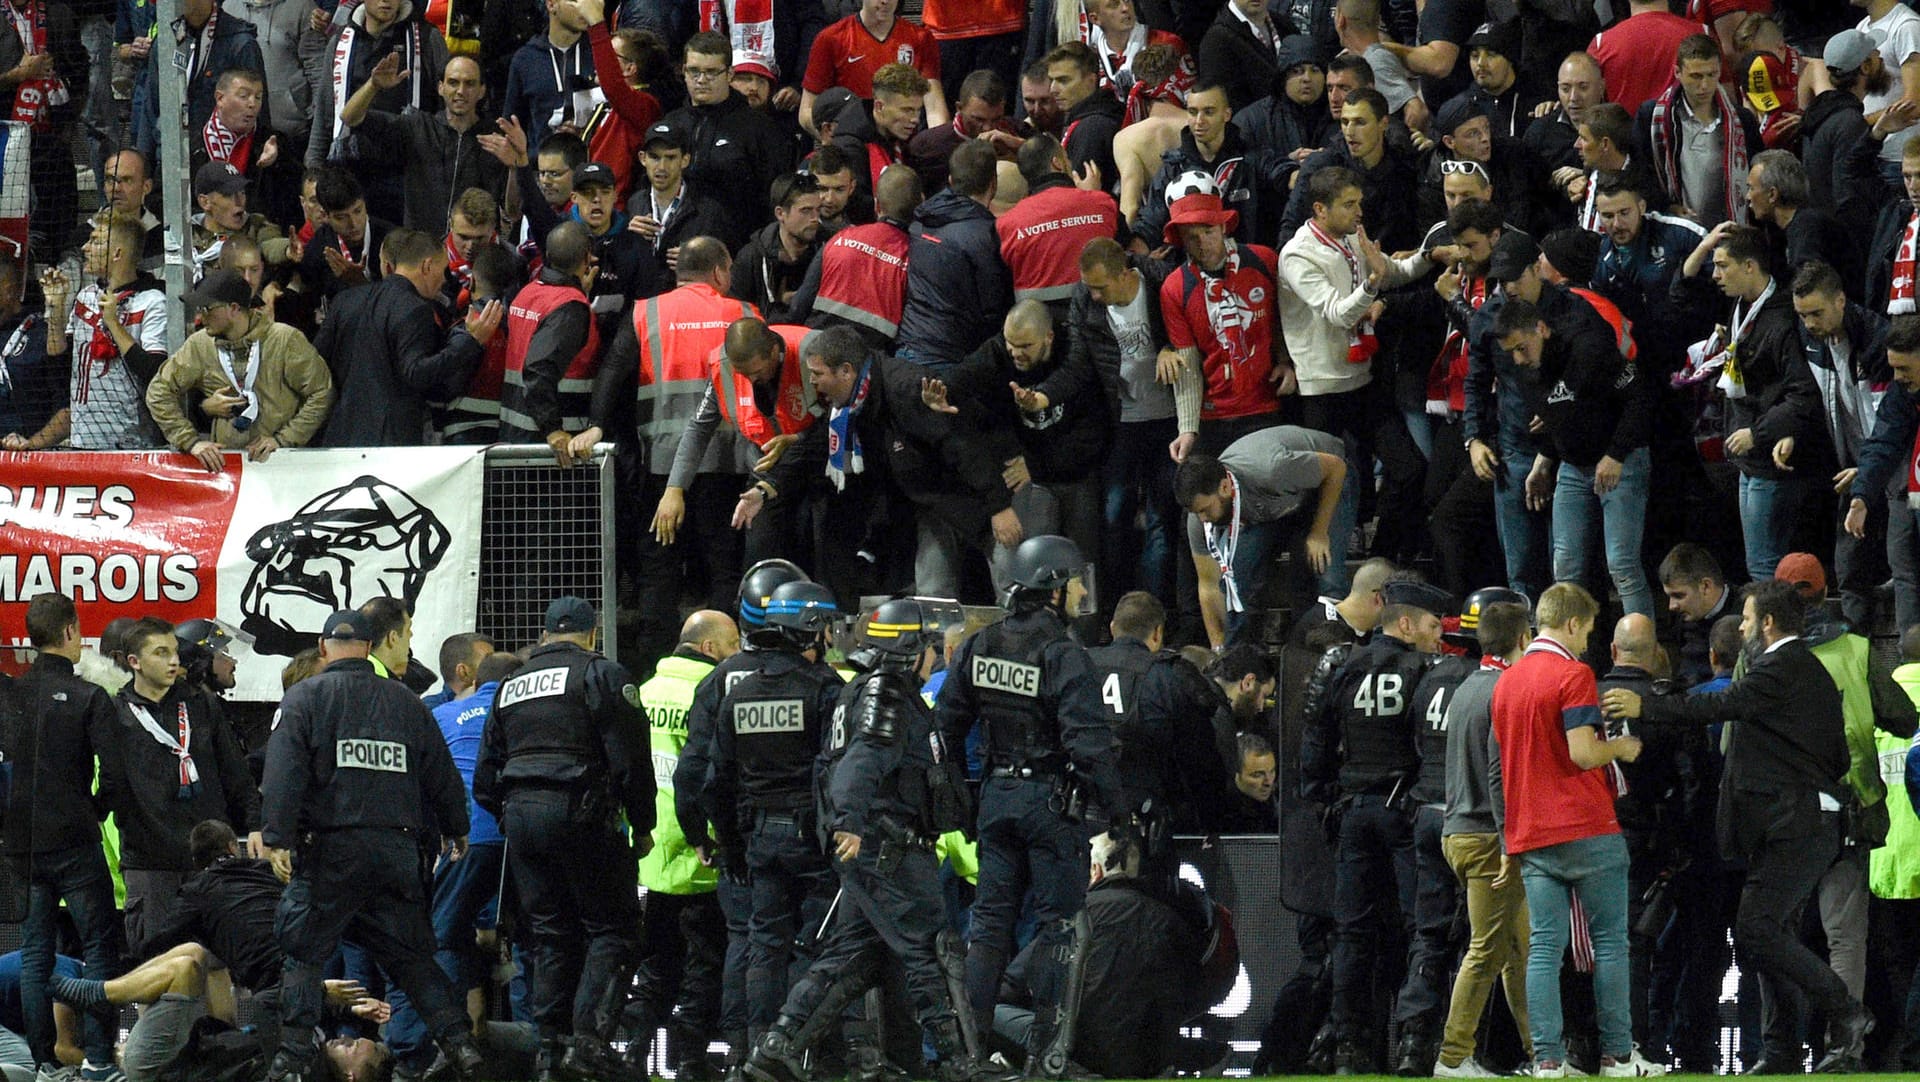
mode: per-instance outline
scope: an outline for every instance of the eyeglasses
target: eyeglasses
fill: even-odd
[[[1481,163],[1468,159],[1449,159],[1441,162],[1440,171],[1443,176],[1466,174],[1478,175],[1482,179],[1491,184],[1491,178],[1485,167]]]
[[[688,81],[693,82],[709,82],[726,78],[730,71],[725,68],[710,69],[687,66],[682,69]]]

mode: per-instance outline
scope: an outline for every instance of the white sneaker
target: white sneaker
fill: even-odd
[[[1666,1065],[1648,1060],[1641,1054],[1637,1045],[1626,1059],[1619,1059],[1603,1056],[1599,1072],[1602,1077],[1652,1077],[1665,1075],[1669,1069]]]
[[[1536,1061],[1531,1069],[1532,1076],[1538,1078],[1564,1078],[1569,1077],[1569,1071],[1567,1065],[1563,1062],[1556,1063]]]
[[[1471,1053],[1457,1065],[1449,1067],[1437,1059],[1433,1071],[1433,1078],[1483,1078],[1498,1077],[1497,1073],[1480,1065]]]

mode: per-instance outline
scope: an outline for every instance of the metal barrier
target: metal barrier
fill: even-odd
[[[487,449],[476,629],[507,648],[516,649],[540,639],[546,606],[554,598],[567,593],[594,601],[602,614],[602,651],[617,660],[614,518],[614,464],[611,445],[601,444],[587,463],[562,470],[546,446],[500,446]]]

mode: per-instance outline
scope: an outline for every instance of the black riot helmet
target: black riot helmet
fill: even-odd
[[[1530,602],[1523,594],[1506,587],[1493,586],[1479,589],[1468,595],[1461,607],[1457,631],[1448,631],[1443,637],[1454,644],[1478,650],[1477,634],[1481,616],[1493,604],[1518,604],[1531,610]]]
[[[183,671],[193,684],[206,684],[210,682],[214,660],[218,655],[229,654],[236,637],[230,629],[217,620],[202,618],[180,623],[175,629],[179,658]]]
[[[1026,539],[1014,550],[1008,570],[1007,605],[1018,611],[1030,610],[1051,602],[1055,593],[1079,578],[1090,594],[1091,572],[1076,543],[1060,535],[1041,535]],[[1063,610],[1062,615],[1071,616],[1080,614]]]
[[[784,583],[773,591],[765,604],[765,625],[778,630],[785,641],[797,649],[805,649],[815,645],[840,615],[833,592],[824,585],[803,579]]]
[[[763,560],[753,565],[742,577],[738,590],[737,611],[742,630],[752,631],[767,625],[767,605],[777,588],[788,583],[810,581],[807,575],[791,561],[776,558]]]
[[[889,668],[910,667],[918,662],[924,648],[931,646],[938,650],[943,646],[946,630],[964,622],[964,612],[957,601],[937,598],[901,597],[884,601],[870,613],[861,634],[861,646],[879,655],[879,663]]]

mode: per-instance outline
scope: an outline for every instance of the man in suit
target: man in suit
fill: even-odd
[[[1856,1070],[1873,1020],[1862,1002],[1851,997],[1843,980],[1797,938],[1796,917],[1839,850],[1842,826],[1840,812],[1849,765],[1840,692],[1802,637],[1806,605],[1790,583],[1764,582],[1748,587],[1742,615],[1742,631],[1754,659],[1743,677],[1722,693],[1644,698],[1624,688],[1607,691],[1602,703],[1609,718],[1642,719],[1650,725],[1734,723],[1728,743],[1719,810],[1719,841],[1725,857],[1745,862],[1747,870],[1733,936],[1741,958],[1757,971],[1772,1003],[1804,999],[1828,1018],[1827,1054],[1817,1071]],[[1790,1018],[1790,1009],[1772,1012]]]

